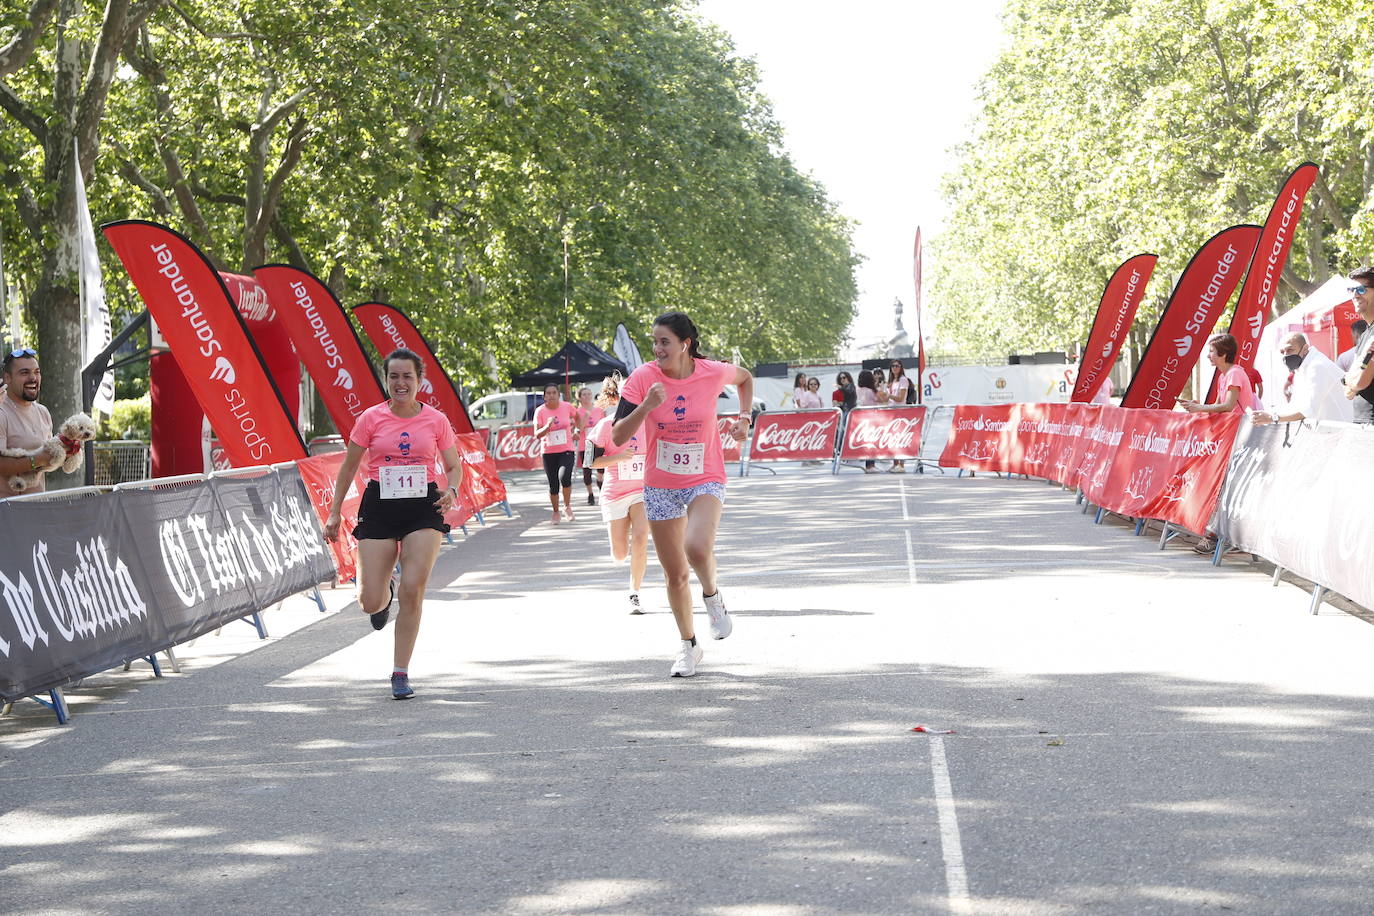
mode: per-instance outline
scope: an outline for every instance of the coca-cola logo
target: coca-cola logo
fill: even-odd
[[[793,427],[786,426],[780,423],[769,423],[762,426],[757,433],[754,444],[754,452],[760,453],[829,451],[835,428],[835,417],[824,420],[811,420]]]
[[[496,456],[497,460],[526,457],[533,458],[539,457],[542,453],[539,438],[533,434],[533,426],[528,428],[504,431],[498,436],[496,446]]]
[[[909,449],[919,433],[921,424],[920,418],[908,417],[896,417],[886,421],[862,419],[850,429],[848,436],[849,445],[854,448]]]

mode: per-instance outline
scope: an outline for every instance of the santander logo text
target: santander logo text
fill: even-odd
[[[1177,355],[1180,357],[1186,357],[1191,351],[1193,344],[1193,339],[1191,335],[1185,335],[1174,340]]]

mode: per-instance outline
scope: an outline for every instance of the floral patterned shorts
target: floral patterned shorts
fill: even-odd
[[[712,480],[693,487],[677,489],[660,488],[645,486],[643,491],[646,514],[648,521],[662,521],[680,518],[686,514],[688,505],[697,497],[703,495],[715,496],[724,506],[726,489],[724,484]]]

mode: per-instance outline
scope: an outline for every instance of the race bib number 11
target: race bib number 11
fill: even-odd
[[[380,468],[379,479],[380,495],[382,499],[417,498],[427,495],[427,475],[424,466],[385,466]]]

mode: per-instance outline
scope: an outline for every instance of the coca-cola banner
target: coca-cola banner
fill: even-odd
[[[1236,338],[1238,345],[1236,364],[1253,367],[1262,332],[1274,310],[1274,303],[1283,270],[1301,218],[1304,201],[1319,173],[1319,167],[1308,161],[1293,171],[1272,204],[1254,253],[1228,331]],[[1214,371],[1206,400],[1212,400],[1215,396],[1219,374]]]
[[[494,505],[506,502],[507,496],[505,485],[499,476],[496,462],[486,447],[483,434],[478,432],[458,434],[457,446],[463,465],[464,473],[461,487],[462,495],[474,512],[480,512]]]
[[[717,416],[717,433],[720,439],[724,463],[741,461],[743,444],[731,434],[738,416],[737,414]]]
[[[444,413],[457,433],[473,432],[474,428],[466,407],[459,396],[455,385],[437,358],[428,342],[401,311],[385,303],[369,302],[352,308],[365,332],[382,358],[395,349],[408,349],[420,356],[424,371],[417,399],[434,407]]]
[[[1369,547],[1374,541],[1374,514],[1357,492],[1374,459],[1374,430],[1367,426],[1323,422],[1315,426],[1305,422],[1261,427],[1243,424],[1231,457],[1215,520],[1216,531],[1225,541],[1344,596],[1366,608],[1374,608],[1374,565],[1368,561]]]
[[[495,431],[495,444],[493,457],[496,469],[501,472],[535,470],[542,469],[542,441],[534,434],[535,424],[520,424],[500,427]]]
[[[181,643],[333,577],[336,572],[325,551],[321,529],[298,470],[289,464],[276,469],[151,489],[132,489],[52,501],[4,500],[0,504],[0,696],[10,701]]]
[[[841,416],[840,410],[831,408],[818,410],[764,412],[758,416],[751,441],[749,456],[750,463],[759,462],[832,459]]]
[[[255,268],[253,273],[267,291],[301,361],[311,378],[338,433],[348,441],[358,416],[366,409],[385,400],[386,395],[343,307],[325,284],[309,272],[292,266],[274,264]]]
[[[279,390],[270,376],[221,277],[201,252],[188,240],[164,226],[130,219],[101,226],[168,344],[169,349],[235,466],[254,466],[306,457],[307,451]]]
[[[914,459],[919,456],[922,430],[927,408],[915,405],[894,407],[862,407],[851,410],[846,422],[843,442],[840,454],[840,460],[871,460]]]
[[[1115,363],[1132,323],[1157,260],[1157,254],[1139,254],[1119,265],[1105,287],[1086,346],[1081,356],[1078,373],[1071,397],[1074,402],[1091,402],[1100,389]]]
[[[1122,407],[1171,409],[1204,348],[1253,254],[1261,228],[1253,225],[1238,225],[1219,232],[1200,249],[1187,266],[1170,297],[1121,403]]]
[[[296,464],[304,482],[322,527],[327,520],[339,471],[347,452],[339,451],[299,460]],[[341,506],[341,524],[338,538],[330,546],[337,573],[337,581],[346,582],[356,577],[357,542],[351,533],[356,526],[363,484],[356,473]]]

